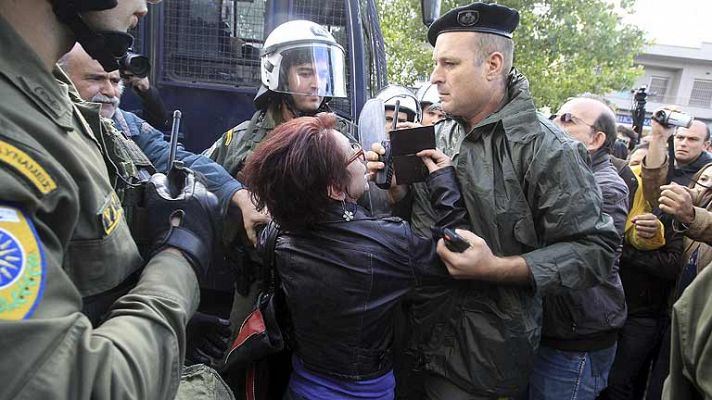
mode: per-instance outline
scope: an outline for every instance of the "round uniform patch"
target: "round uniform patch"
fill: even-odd
[[[17,320],[29,318],[32,314],[41,300],[45,283],[45,259],[43,251],[35,230],[31,222],[21,210],[15,207],[0,205],[0,320]]]

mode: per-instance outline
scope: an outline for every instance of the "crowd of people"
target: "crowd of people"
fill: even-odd
[[[385,190],[369,182],[386,167],[384,143],[360,145],[345,120],[331,112],[329,99],[346,97],[344,51],[328,31],[312,21],[289,21],[275,28],[265,40],[261,58],[261,81],[254,116],[222,134],[202,155],[171,148],[163,137],[169,121],[160,97],[148,79],[120,75],[118,60],[131,46],[128,31],[156,0],[94,1],[0,0],[0,42],[9,56],[0,61],[0,326],[3,375],[0,398],[279,399],[712,399],[712,295],[712,159],[709,126],[696,120],[686,127],[672,127],[654,120],[646,138],[616,123],[615,113],[603,99],[589,94],[572,97],[547,119],[536,110],[526,77],[513,66],[518,10],[491,3],[475,3],[447,11],[427,29],[435,63],[429,82],[416,93],[392,84],[375,96],[383,103],[385,131],[433,125],[436,147],[416,153],[428,172],[426,181],[399,185],[397,169]],[[283,303],[277,321],[287,346],[279,351],[237,366],[229,356],[267,325],[249,325],[269,288]],[[132,87],[146,103],[142,113],[121,109],[123,86]],[[379,189],[393,212],[375,215],[364,197]],[[225,275],[234,280],[234,297],[214,296],[211,284]],[[454,235],[463,240],[464,248],[452,247]]]

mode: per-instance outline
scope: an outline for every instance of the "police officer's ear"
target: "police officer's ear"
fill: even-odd
[[[491,81],[501,79],[504,74],[502,69],[505,68],[504,55],[500,52],[496,51],[489,54],[484,60],[483,67],[486,68],[486,80]]]

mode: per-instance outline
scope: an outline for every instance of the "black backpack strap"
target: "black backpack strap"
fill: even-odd
[[[275,222],[270,222],[264,229],[263,235],[266,235],[264,243],[264,251],[262,255],[263,265],[264,280],[266,291],[270,293],[275,293],[279,287],[280,283],[278,273],[276,269],[276,257],[275,250],[276,244],[279,234],[279,227]]]

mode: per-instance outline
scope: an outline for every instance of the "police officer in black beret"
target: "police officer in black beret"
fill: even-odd
[[[430,26],[427,39],[435,46],[433,54],[435,65],[430,81],[437,86],[443,110],[452,118],[436,124],[437,146],[453,159],[473,231],[457,230],[471,245],[462,254],[448,250],[440,239],[438,250],[450,273],[458,279],[444,287],[424,287],[418,290],[418,298],[407,312],[412,335],[406,351],[413,368],[399,376],[399,396],[419,384],[423,392],[408,398],[449,399],[518,398],[525,394],[540,337],[542,308],[541,296],[559,291],[594,286],[608,275],[620,239],[610,218],[602,210],[602,201],[593,176],[586,164],[585,149],[536,112],[526,78],[512,67],[514,45],[512,35],[519,22],[517,10],[494,4],[476,3],[451,10]],[[391,194],[410,192],[412,196],[412,227],[420,235],[431,235],[430,227],[436,224],[425,184],[413,184],[406,190],[394,187]],[[369,169],[379,169],[382,163],[370,162]],[[369,159],[374,161],[375,153],[370,152]]]

